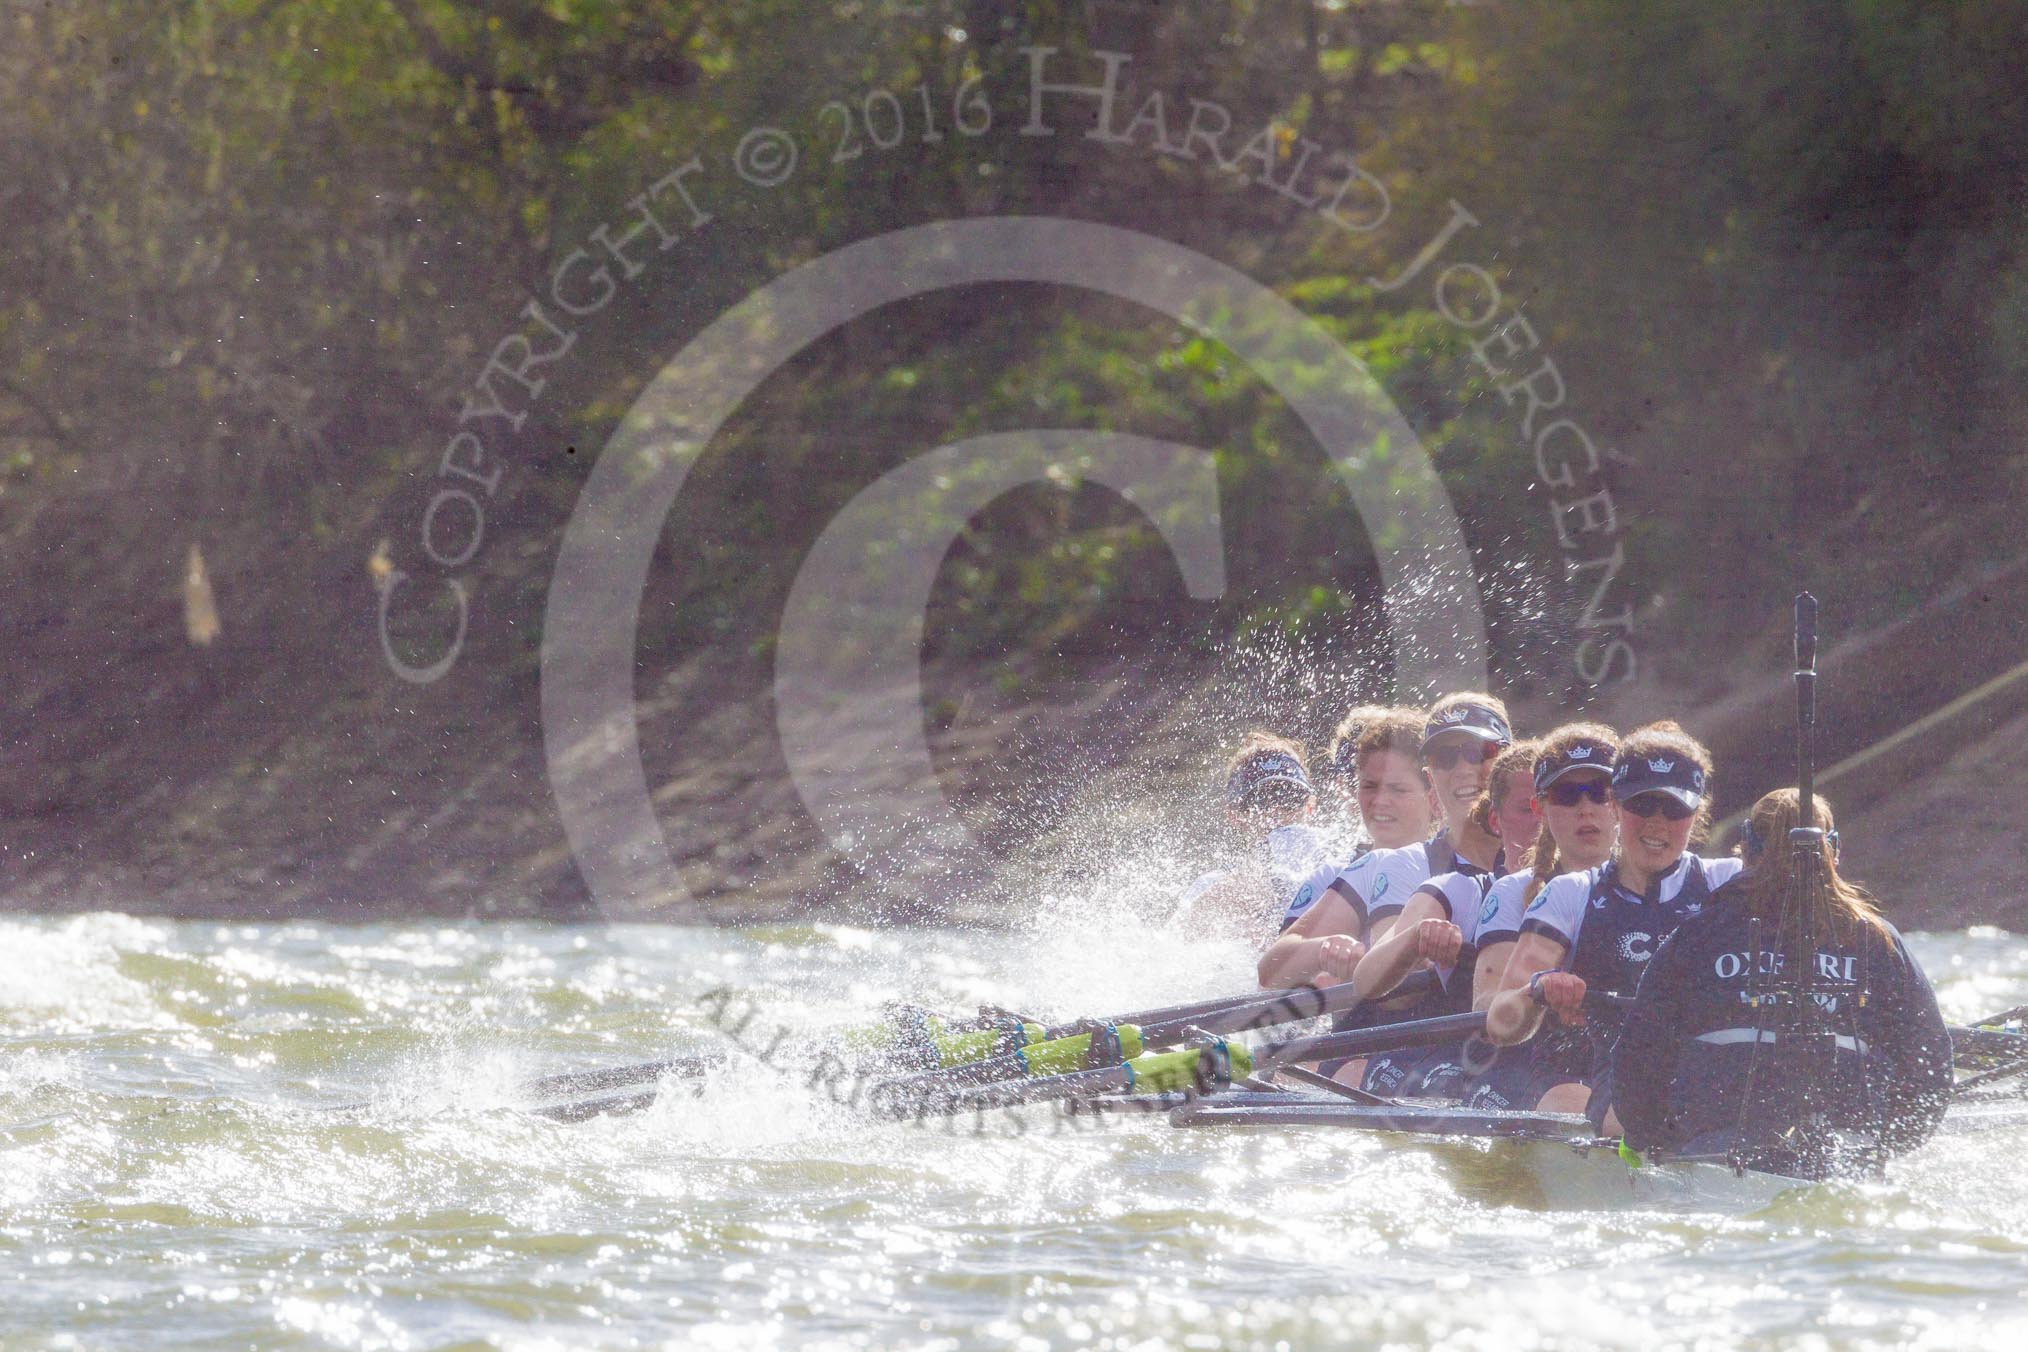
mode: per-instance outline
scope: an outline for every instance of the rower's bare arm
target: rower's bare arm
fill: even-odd
[[[1485,1011],[1501,988],[1501,980],[1515,944],[1514,940],[1505,940],[1480,950],[1476,962],[1473,977],[1473,1011]]]
[[[1540,1028],[1546,1010],[1529,995],[1528,985],[1537,972],[1559,970],[1569,950],[1561,942],[1541,933],[1524,933],[1514,944],[1501,978],[1498,992],[1487,1005],[1486,1038],[1496,1046],[1512,1046],[1532,1038]]]
[[[1325,985],[1350,978],[1353,966],[1345,961],[1348,948],[1360,948],[1357,937],[1361,926],[1357,912],[1335,889],[1329,889],[1287,930],[1282,933],[1261,957],[1257,970],[1262,988],[1291,988],[1315,982],[1320,975],[1327,978]]]
[[[1441,903],[1427,892],[1417,891],[1400,913],[1384,938],[1375,937],[1354,973],[1354,981],[1362,996],[1370,999],[1382,996],[1395,989],[1406,976],[1428,964],[1421,958],[1417,927],[1425,920],[1447,921]]]

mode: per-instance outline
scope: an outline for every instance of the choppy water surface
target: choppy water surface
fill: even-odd
[[[708,992],[737,989],[753,1048],[821,1029],[865,1020],[893,997],[959,1011],[988,1000],[1048,1014],[1105,1012],[1240,989],[1245,955],[1060,927],[1048,938],[827,928],[738,932],[648,927],[208,925],[103,916],[0,920],[0,1347],[604,1348],[609,1347],[1309,1347],[1994,1346],[2028,1339],[2028,1131],[1941,1139],[1875,1184],[1810,1188],[1749,1214],[1548,1211],[1451,1153],[1348,1133],[1180,1132],[1150,1121],[1071,1130],[1053,1119],[937,1128],[869,1122],[749,1057],[700,1097],[671,1092],[646,1114],[566,1125],[530,1115],[520,1085],[532,1075],[724,1045]],[[1919,937],[1916,946],[1954,1019],[2028,1001],[2028,944],[1994,932]]]

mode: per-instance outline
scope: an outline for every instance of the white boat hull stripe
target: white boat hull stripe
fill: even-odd
[[[1717,1030],[1698,1035],[1696,1040],[1704,1043],[1722,1045],[1755,1042],[1756,1036],[1761,1043],[1774,1043],[1779,1041],[1779,1032],[1773,1029],[1757,1029],[1750,1027],[1736,1027]],[[1867,1050],[1864,1041],[1847,1035],[1838,1035],[1835,1039],[1837,1048],[1863,1054]]]

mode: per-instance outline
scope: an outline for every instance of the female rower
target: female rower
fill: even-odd
[[[1472,1008],[1484,1008],[1493,998],[1519,932],[1522,913],[1556,874],[1595,868],[1609,857],[1615,840],[1608,782],[1618,747],[1618,734],[1603,724],[1585,722],[1562,725],[1533,745],[1532,772],[1510,783],[1512,750],[1495,763],[1485,804],[1510,856],[1519,854],[1524,834],[1532,846],[1519,869],[1486,886],[1475,874],[1455,873],[1431,879],[1415,894],[1385,941],[1376,947],[1355,973],[1363,991],[1376,998],[1390,990],[1422,960],[1472,966]],[[1462,961],[1452,953],[1470,948],[1471,954]],[[1521,794],[1529,794],[1524,819]]]
[[[1376,849],[1350,862],[1319,890],[1320,874],[1306,880],[1289,909],[1293,918],[1259,962],[1262,987],[1291,987],[1324,979],[1328,982],[1349,979],[1364,947],[1375,907],[1391,916],[1417,886],[1435,874],[1464,869],[1490,873],[1500,862],[1499,839],[1470,818],[1470,805],[1486,785],[1495,757],[1512,742],[1504,706],[1487,694],[1448,695],[1431,708],[1423,725],[1419,749],[1427,778],[1447,819],[1445,827],[1429,840],[1394,849]]]
[[[1952,1089],[1952,1043],[1931,988],[1900,936],[1863,891],[1839,875],[1831,810],[1821,798],[1814,799],[1817,835],[1807,839],[1820,880],[1805,903],[1790,833],[1798,824],[1799,793],[1789,788],[1761,797],[1749,814],[1741,846],[1745,872],[1716,892],[1703,912],[1684,921],[1647,966],[1635,1004],[1627,1011],[1612,1062],[1611,1106],[1630,1146],[1684,1154],[1723,1154],[1763,1167],[1794,1168],[1800,1157],[1794,1130],[1813,1115],[1864,1153],[1905,1151],[1927,1140],[1942,1119]],[[1789,972],[1783,956],[1797,940],[1803,905],[1808,903],[1816,953],[1804,973]],[[1805,998],[1823,1012],[1815,1030],[1791,1026]],[[1816,1051],[1803,1038],[1817,1032]]]
[[[1314,871],[1297,890],[1281,923],[1285,931],[1355,861],[1374,850],[1421,846],[1434,829],[1437,816],[1435,801],[1420,765],[1419,755],[1426,719],[1421,709],[1389,709],[1363,723],[1353,754],[1357,768],[1356,805],[1368,843]]]
[[[1384,940],[1374,943],[1355,970],[1354,981],[1367,999],[1378,1000],[1390,993],[1414,970],[1434,966],[1441,986],[1390,1017],[1394,1019],[1420,1019],[1465,1012],[1471,1007],[1477,931],[1493,881],[1491,875],[1453,871],[1425,881],[1411,894]],[[1525,741],[1507,749],[1492,765],[1487,787],[1473,807],[1470,819],[1500,839],[1504,854],[1517,860],[1536,847],[1540,825],[1533,778],[1541,744]],[[1361,1087],[1369,1092],[1391,1096],[1457,1097],[1464,1084],[1461,1043],[1380,1054],[1367,1061]]]
[[[1503,862],[1499,839],[1482,820],[1473,821],[1470,806],[1486,786],[1495,759],[1512,741],[1504,705],[1488,694],[1449,695],[1430,707],[1422,728],[1419,752],[1427,779],[1445,816],[1445,824],[1430,840],[1394,849],[1377,849],[1355,860],[1317,893],[1318,875],[1306,881],[1291,909],[1297,915],[1258,963],[1262,987],[1286,987],[1307,983],[1329,984],[1350,979],[1369,942],[1380,937],[1416,887],[1434,875],[1456,871],[1496,872]],[[1341,1031],[1408,1016],[1412,998],[1369,1004],[1334,1017],[1333,1028]],[[1351,1085],[1363,1079],[1363,1059],[1322,1063],[1318,1070]],[[1303,910],[1307,892],[1316,894],[1315,902]]]
[[[1394,711],[1381,705],[1356,705],[1339,721],[1322,761],[1313,767],[1320,800],[1319,824],[1332,839],[1341,860],[1349,860],[1376,844],[1363,817],[1359,747],[1365,731],[1388,717]],[[1403,767],[1417,789],[1421,789],[1412,752],[1404,758]],[[1385,848],[1409,842],[1403,841],[1378,842]]]
[[[1487,1041],[1505,1048],[1534,1038],[1523,1069],[1505,1085],[1481,1084],[1470,1101],[1486,1106],[1583,1113],[1598,1081],[1608,1074],[1617,1018],[1611,1010],[1590,1012],[1581,1007],[1587,989],[1630,995],[1655,949],[1684,918],[1700,910],[1715,889],[1739,872],[1738,859],[1705,859],[1686,852],[1708,826],[1709,752],[1672,721],[1642,727],[1623,740],[1609,784],[1616,803],[1618,838],[1613,854],[1601,867],[1554,877],[1526,909],[1497,993],[1487,1005]],[[1555,1024],[1544,1030],[1544,1014],[1555,1012]]]
[[[1285,739],[1257,730],[1236,750],[1228,762],[1225,777],[1226,818],[1239,844],[1239,857],[1230,866],[1202,875],[1187,888],[1178,903],[1178,922],[1187,932],[1224,934],[1259,942],[1272,934],[1300,880],[1312,873],[1325,856],[1324,835],[1308,823],[1316,801],[1299,746]]]
[[[1422,716],[1417,709],[1391,709],[1365,721],[1356,745],[1355,799],[1361,826],[1374,849],[1401,848],[1424,841],[1435,828],[1436,804],[1419,764]]]

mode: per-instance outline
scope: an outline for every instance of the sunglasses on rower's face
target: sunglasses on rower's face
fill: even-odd
[[[1622,808],[1633,815],[1645,819],[1659,814],[1671,822],[1679,822],[1694,816],[1696,809],[1667,794],[1650,792],[1636,795],[1620,804]]]
[[[1423,753],[1424,764],[1432,770],[1447,771],[1460,764],[1475,765],[1495,759],[1506,749],[1506,744],[1472,739],[1461,745],[1456,744],[1431,748]]]
[[[1609,800],[1610,794],[1608,783],[1602,780],[1570,781],[1566,780],[1551,784],[1545,791],[1546,800],[1557,806],[1567,808],[1587,799],[1594,804],[1604,804]]]

